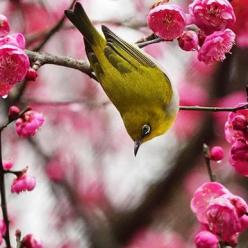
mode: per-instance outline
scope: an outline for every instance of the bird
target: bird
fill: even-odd
[[[135,45],[127,42],[118,36],[105,25],[101,26],[103,35],[96,29],[90,20],[81,4],[77,1],[72,9],[65,10],[65,15],[71,22],[83,35],[86,54],[92,69],[103,90],[119,112],[129,135],[134,142],[134,155],[136,156],[139,149],[140,145],[156,137],[165,133],[172,125],[175,120],[178,110],[178,94],[164,70],[158,62]]]

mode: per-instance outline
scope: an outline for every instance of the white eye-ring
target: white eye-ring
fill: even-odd
[[[142,127],[142,137],[144,137],[148,135],[151,131],[151,129],[150,125],[146,124],[145,123]]]

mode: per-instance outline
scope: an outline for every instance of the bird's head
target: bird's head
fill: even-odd
[[[160,108],[152,106],[149,107],[145,105],[143,109],[140,106],[136,109],[130,109],[130,111],[126,112],[122,115],[123,120],[128,133],[134,141],[134,154],[136,155],[141,144],[153,138],[163,134],[169,129],[175,118],[177,110],[177,108],[173,109],[174,110],[164,108]]]

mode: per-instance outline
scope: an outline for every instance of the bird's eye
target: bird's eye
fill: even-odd
[[[148,124],[144,124],[142,128],[142,137],[145,137],[146,136],[151,132],[151,128]]]

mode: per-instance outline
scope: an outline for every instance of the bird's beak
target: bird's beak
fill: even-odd
[[[142,141],[138,140],[134,142],[134,155],[136,156],[138,151],[141,144],[141,142]]]

